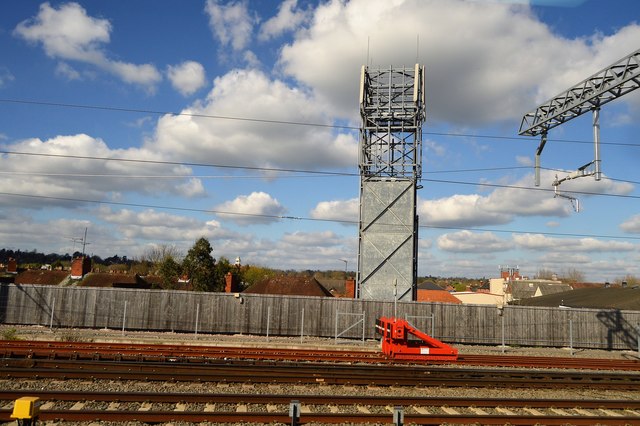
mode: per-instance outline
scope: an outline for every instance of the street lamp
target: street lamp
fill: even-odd
[[[347,277],[347,271],[348,265],[348,261],[344,259],[337,259],[345,263],[345,280]]]

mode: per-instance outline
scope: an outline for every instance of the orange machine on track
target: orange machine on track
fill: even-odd
[[[423,361],[433,360],[444,361],[453,361],[457,359],[458,355],[458,350],[436,339],[417,329],[407,322],[406,320],[392,317],[380,317],[376,322],[376,330],[382,337],[382,349],[384,354],[395,359]]]

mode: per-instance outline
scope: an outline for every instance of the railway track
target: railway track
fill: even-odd
[[[196,382],[323,384],[346,385],[417,386],[478,387],[507,388],[557,388],[574,389],[586,387],[594,389],[634,390],[640,389],[640,375],[616,372],[601,372],[511,369],[470,369],[408,365],[385,365],[363,364],[355,365],[300,362],[221,360],[197,363],[106,361],[54,360],[44,359],[3,359],[0,368],[0,376],[7,379],[24,378],[47,378],[97,380],[96,379]]]
[[[383,397],[288,394],[163,393],[138,392],[134,393],[46,391],[0,391],[0,421],[9,421],[11,401],[23,396],[38,396],[42,402],[40,420],[74,421],[211,422],[292,423],[290,409],[293,403],[299,404],[296,423],[391,423],[394,410],[402,410],[405,423],[426,424],[455,423],[505,424],[636,424],[640,423],[640,401],[622,400],[539,399],[533,400],[502,398],[459,398],[388,396]]]
[[[215,360],[224,359],[329,362],[388,364],[415,364],[415,361],[405,361],[390,359],[380,352],[369,351],[274,348],[180,345],[158,345],[118,343],[27,341],[0,340],[0,353],[6,358],[57,359],[154,362],[164,361],[201,363],[205,360]],[[504,367],[577,369],[600,370],[640,371],[640,359],[591,359],[571,357],[543,357],[496,355],[462,355],[454,362],[436,361],[425,359],[424,364],[437,365],[452,364],[464,366],[495,366]]]

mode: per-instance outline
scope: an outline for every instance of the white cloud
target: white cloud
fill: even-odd
[[[119,235],[123,238],[129,240],[169,241],[177,243],[182,246],[203,237],[213,240],[234,238],[238,238],[238,235],[222,228],[219,222],[212,220],[206,222],[195,218],[160,212],[150,209],[139,211],[134,211],[129,209],[113,210],[108,207],[102,207],[97,212],[99,217],[106,222],[115,226]]]
[[[438,248],[444,251],[466,253],[485,253],[503,251],[511,249],[513,245],[510,241],[502,240],[490,232],[484,232],[480,233],[465,230],[457,232],[445,234],[437,238],[437,242]]]
[[[598,240],[594,238],[556,238],[550,237],[540,234],[520,234],[512,236],[515,244],[521,248],[530,250],[574,253],[579,252],[589,252],[593,253],[606,252],[626,252],[638,250],[634,244],[627,242]]]
[[[88,16],[85,9],[77,3],[72,3],[61,4],[57,9],[48,3],[41,4],[38,14],[33,18],[20,22],[14,30],[14,35],[21,37],[31,43],[42,44],[46,54],[53,58],[90,64],[117,76],[127,83],[139,84],[150,90],[163,78],[153,65],[148,64],[138,65],[109,59],[102,46],[110,41],[111,23],[107,20]],[[65,70],[58,68],[59,73]]]
[[[635,234],[640,233],[640,213],[639,215],[635,215],[631,217],[625,221],[620,225],[620,229],[628,233],[630,233]]]
[[[359,208],[360,204],[358,198],[354,198],[347,200],[336,200],[319,202],[311,211],[310,216],[315,219],[350,222],[351,223],[357,223],[359,215]]]
[[[217,0],[207,0],[205,6],[205,10],[209,17],[209,25],[213,34],[219,41],[222,48],[230,47],[235,51],[240,51],[247,47],[252,36],[254,23],[256,19],[250,15],[246,1],[241,1],[221,2]]]
[[[165,115],[159,120],[154,137],[146,141],[145,149],[165,155],[169,158],[216,164],[286,168],[296,167],[312,170],[351,166],[357,163],[357,142],[355,134],[335,134],[332,129],[309,126],[296,126],[264,122],[260,120],[290,121],[308,123],[324,123],[329,121],[324,113],[327,107],[304,91],[290,87],[282,81],[269,79],[264,73],[256,70],[234,70],[223,76],[216,78],[212,89],[204,101],[198,101],[182,111],[185,115]],[[207,118],[202,116],[221,116],[234,118],[229,120]],[[244,120],[245,117],[259,120],[253,121]]]
[[[528,156],[516,156],[516,163],[520,166],[525,166],[527,167],[532,166],[534,165],[534,161]]]
[[[284,0],[280,5],[277,15],[263,23],[258,34],[259,40],[265,41],[278,36],[286,32],[294,30],[301,24],[307,20],[309,15],[308,11],[303,11],[297,8],[297,0]]]
[[[167,70],[167,74],[172,85],[175,89],[179,91],[182,95],[187,96],[191,95],[206,85],[206,78],[204,68],[200,63],[193,61],[186,61],[182,63],[174,66],[168,66]]]
[[[39,155],[17,155],[11,154],[0,156],[0,169],[2,177],[0,181],[0,191],[18,194],[27,194],[41,198],[17,197],[6,198],[14,205],[37,207],[60,205],[71,207],[83,204],[82,200],[92,200],[101,201],[118,199],[122,193],[134,193],[150,195],[171,194],[185,197],[202,195],[203,189],[198,179],[186,177],[192,172],[188,167],[171,165],[153,164],[57,157],[66,155],[105,158],[123,158],[147,160],[163,160],[160,156],[149,151],[132,148],[127,150],[111,150],[103,140],[84,134],[65,136],[58,136],[44,141],[36,138],[23,140],[6,146],[9,151],[34,153]],[[145,178],[144,176],[162,176],[162,178]],[[58,200],[54,198],[65,198],[68,200]]]
[[[0,66],[0,89],[7,86],[7,85],[15,80],[15,78],[8,68],[4,67],[5,66]]]
[[[80,73],[68,64],[65,62],[59,62],[55,70],[56,74],[65,78],[70,81],[77,80],[81,80],[82,77]]]
[[[219,217],[229,220],[241,225],[260,224],[266,224],[278,221],[279,217],[286,213],[286,208],[279,203],[277,199],[275,199],[265,192],[253,192],[252,194],[239,196],[233,200],[225,202],[215,207],[216,211],[234,214],[217,213]]]
[[[416,36],[419,36],[419,61],[426,65],[426,86],[431,120],[466,124],[485,123],[519,118],[538,104],[636,49],[640,26],[632,24],[609,36],[598,35],[587,39],[567,39],[556,34],[533,14],[528,6],[444,0],[354,0],[347,2],[332,0],[318,6],[306,31],[298,31],[296,40],[283,48],[280,64],[286,72],[314,89],[321,98],[331,99],[339,114],[354,119],[353,102],[357,97],[359,69],[367,61],[367,47],[374,67],[395,64],[412,65],[416,60]],[[336,81],[335,70],[340,70],[346,78]]]
[[[504,224],[509,222],[513,219],[511,215],[497,211],[490,211],[487,207],[487,199],[477,194],[463,195],[456,194],[450,197],[433,200],[427,200],[419,201],[418,206],[418,212],[421,224],[428,226],[443,227],[449,226],[453,227],[466,226],[471,227],[478,226]]]

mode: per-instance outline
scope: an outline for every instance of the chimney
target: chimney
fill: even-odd
[[[234,293],[239,292],[239,286],[237,285],[237,281],[231,272],[228,272],[225,276],[225,293]]]
[[[348,298],[355,298],[355,278],[347,278],[345,281],[345,297]]]
[[[82,279],[85,275],[91,271],[91,259],[86,256],[78,257],[73,259],[71,267],[71,279]]]
[[[7,272],[11,274],[17,274],[17,263],[16,259],[12,258],[9,258],[8,261]]]

